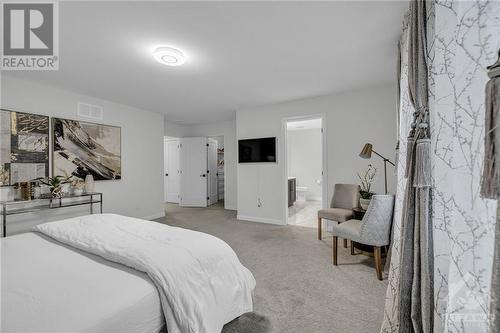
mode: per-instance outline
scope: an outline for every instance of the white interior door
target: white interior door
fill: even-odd
[[[217,166],[218,161],[217,160],[217,149],[218,145],[216,140],[209,138],[208,141],[207,157],[208,165],[208,188],[209,206],[218,202]]]
[[[179,153],[179,147],[180,143],[179,140],[169,140],[165,142],[165,201],[172,203],[179,203],[180,190],[180,186]]]
[[[180,206],[195,207],[206,207],[208,202],[207,187],[207,138],[203,137],[195,137],[191,138],[180,138],[180,168],[181,172],[180,183]]]

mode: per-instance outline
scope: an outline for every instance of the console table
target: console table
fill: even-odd
[[[76,206],[89,205],[90,210],[90,214],[94,214],[94,204],[99,204],[99,210],[102,214],[102,193],[96,192],[86,193],[78,195],[67,194],[60,197],[44,196],[39,199],[25,200],[3,201],[0,202],[2,218],[2,225],[3,237],[6,237],[7,216],[19,214],[35,212],[43,210],[62,208]]]

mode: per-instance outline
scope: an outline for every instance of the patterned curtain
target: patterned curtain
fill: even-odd
[[[484,165],[481,183],[481,194],[484,198],[488,198],[497,200],[497,219],[495,229],[495,246],[493,260],[490,312],[491,316],[490,322],[490,326],[493,332],[500,330],[500,206],[498,202],[500,198],[500,49],[496,63],[489,68],[488,76],[492,79],[486,84],[485,99],[485,150]]]
[[[399,99],[399,110],[398,135],[399,149],[396,161],[396,191],[391,256],[391,260],[389,270],[388,286],[386,294],[386,301],[384,313],[384,319],[381,332],[386,333],[399,331],[399,283],[400,269],[399,269],[401,242],[401,226],[404,195],[406,191],[406,174],[407,138],[411,129],[411,125],[415,109],[410,99],[408,84],[408,15],[406,15],[403,22],[402,32],[399,43],[400,60]]]
[[[408,84],[410,99],[415,109],[408,139],[406,171],[407,181],[403,204],[402,219],[399,287],[400,291],[399,306],[399,332],[403,333],[420,332],[431,332],[433,307],[432,294],[433,254],[432,231],[430,227],[430,189],[431,183],[429,123],[428,94],[427,41],[427,15],[426,2],[414,0],[410,2],[409,18],[408,69]]]
[[[434,27],[430,39],[429,62],[430,102],[432,137],[433,201],[432,205],[435,260],[434,290],[435,294],[435,332],[491,332],[488,323],[493,257],[496,208],[495,201],[482,198],[480,193],[484,154],[485,122],[485,86],[488,79],[486,67],[496,61],[497,51],[500,46],[500,1],[451,1],[439,0],[434,3]]]
[[[481,182],[481,194],[484,198],[488,198],[497,200],[497,211],[495,231],[495,246],[493,260],[490,312],[491,316],[490,321],[490,327],[493,332],[500,330],[500,206],[499,202],[500,198],[500,49],[499,49],[496,63],[487,68],[490,79],[486,85],[485,95],[485,151],[483,171]]]
[[[428,67],[432,185],[431,222],[434,244],[434,309],[433,332],[479,332],[484,333],[491,332],[488,322],[493,257],[496,210],[495,201],[480,198],[480,178],[483,166],[484,148],[484,116],[485,85],[487,80],[486,67],[496,61],[496,52],[500,46],[500,1],[453,1],[437,0],[427,2]],[[408,135],[414,109],[410,101],[407,80],[408,27],[405,19],[401,41],[400,126],[399,130],[400,146],[398,165],[394,228],[394,240],[384,315],[381,333],[400,332],[400,262],[403,194],[407,188],[404,176],[406,160],[407,143],[405,139]]]

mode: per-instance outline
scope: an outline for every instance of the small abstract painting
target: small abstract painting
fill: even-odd
[[[53,118],[53,175],[69,176],[73,175],[83,179],[90,173],[96,181],[101,180],[117,180],[121,179],[121,128],[114,126],[98,124],[80,121],[57,118]]]
[[[37,178],[49,176],[49,117],[40,115],[1,109],[0,112],[0,185],[13,185],[20,182],[32,181]]]

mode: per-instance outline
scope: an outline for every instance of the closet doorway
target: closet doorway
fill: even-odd
[[[225,157],[224,140],[224,136],[209,136],[209,139],[214,139],[217,143],[217,164],[216,177],[215,177],[217,193],[218,202],[223,208],[225,204]]]
[[[216,138],[208,137],[194,137],[174,138],[166,137],[164,144],[164,169],[165,175],[164,188],[165,196],[164,200],[168,203],[175,203],[185,207],[206,207],[218,203],[220,196],[219,190],[220,186],[219,181],[222,176],[223,180],[224,172],[219,177],[219,165],[224,163],[220,163],[219,150],[219,142]],[[224,184],[222,181],[222,189]]]
[[[286,200],[285,215],[287,219],[287,224],[308,227],[317,228],[317,212],[324,207],[326,194],[325,159],[325,134],[323,116],[316,116],[314,117],[303,117],[287,119],[284,121],[285,141],[285,178]]]

